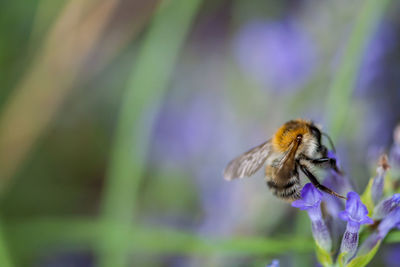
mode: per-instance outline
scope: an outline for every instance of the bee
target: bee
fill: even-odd
[[[229,162],[224,171],[224,178],[227,180],[252,176],[255,173],[265,164],[265,178],[268,186],[276,197],[289,201],[292,201],[300,198],[301,185],[299,175],[300,170],[308,178],[315,187],[322,191],[340,198],[347,199],[332,190],[319,183],[313,171],[314,167],[326,168],[330,168],[339,174],[341,173],[334,158],[328,157],[328,148],[322,144],[321,139],[323,135],[328,139],[333,150],[335,150],[332,139],[311,121],[299,119],[289,121],[282,125],[270,139],[260,145],[253,148]]]

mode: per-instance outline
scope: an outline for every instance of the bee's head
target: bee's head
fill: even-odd
[[[323,145],[321,140],[323,136],[327,136],[321,130],[319,126],[315,125],[313,122],[299,119],[297,120],[293,120],[286,123],[278,129],[272,140],[273,145],[277,151],[284,152],[288,151],[293,141],[298,135],[302,135],[302,140],[300,145],[296,154],[304,154],[310,158],[319,158],[327,156],[328,149]],[[332,141],[331,144],[333,146]]]
[[[312,123],[310,123],[309,126],[309,138],[308,143],[309,143],[307,152],[308,156],[315,158],[318,157],[326,157],[328,153],[328,149],[327,148],[322,142],[322,136],[325,136],[328,140],[332,149],[335,151],[335,148],[331,139],[327,134],[321,131],[320,127],[319,127]]]

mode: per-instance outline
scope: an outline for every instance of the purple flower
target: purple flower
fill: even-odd
[[[215,95],[210,96],[207,92],[201,92],[193,95],[192,100],[188,101],[175,100],[177,97],[171,100],[167,100],[154,125],[154,142],[152,154],[154,155],[151,160],[157,165],[187,166],[190,161],[197,160],[204,154],[206,147],[219,138],[220,127],[222,126],[223,116],[221,111],[224,108],[220,98]],[[217,110],[217,106],[221,109]]]
[[[301,199],[292,202],[292,206],[295,207],[299,208],[302,210],[309,210],[318,209],[322,200],[322,193],[315,188],[311,183],[307,183],[303,188],[301,192]]]
[[[275,259],[273,260],[272,261],[272,262],[265,267],[279,267],[280,265],[280,264],[279,260]]]
[[[384,178],[386,174],[387,169],[389,168],[387,156],[385,155],[381,155],[379,160],[379,164],[377,169],[376,170],[377,174],[374,179],[373,182],[371,190],[371,194],[374,204],[377,204],[381,198],[383,194],[384,180]]]
[[[346,230],[343,236],[342,242],[341,244],[340,253],[346,253],[345,258],[346,260],[350,260],[354,255],[356,251],[358,244],[358,235],[359,229],[362,224],[370,224],[374,221],[366,215],[368,215],[368,211],[365,205],[361,201],[359,195],[355,192],[349,192],[347,195],[347,199],[346,206],[345,210],[339,213],[339,217],[343,220],[347,222]]]
[[[358,228],[361,224],[368,224],[373,223],[372,219],[367,216],[368,215],[368,211],[366,207],[361,201],[359,195],[355,192],[349,192],[347,195],[347,199],[346,206],[345,210],[339,213],[339,217],[343,220],[348,222],[349,225],[350,223],[350,227]]]
[[[400,226],[400,207],[397,207],[389,213],[381,222],[378,227],[378,232],[381,239],[383,239],[392,228]]]
[[[376,220],[380,220],[387,216],[387,215],[397,207],[399,206],[400,202],[400,194],[394,194],[394,195],[383,200],[375,207],[373,214],[373,218]]]
[[[312,223],[312,230],[313,236],[318,245],[325,250],[329,252],[331,250],[332,244],[331,238],[327,227],[322,217],[320,205],[323,196],[321,192],[316,189],[311,183],[307,183],[303,188],[301,192],[301,199],[292,202],[292,206],[298,208],[302,210],[307,210],[309,216]]]
[[[389,213],[381,222],[378,227],[378,230],[369,236],[364,242],[360,248],[359,255],[363,255],[369,252],[379,241],[383,240],[389,231],[395,227],[399,227],[400,225],[400,207],[397,207]]]
[[[315,57],[314,49],[311,41],[303,30],[296,23],[289,20],[279,21],[264,21],[258,20],[249,23],[240,29],[236,38],[234,50],[240,67],[252,78],[269,88],[274,88],[277,90],[291,90],[299,88],[307,81],[312,71],[313,64]]]

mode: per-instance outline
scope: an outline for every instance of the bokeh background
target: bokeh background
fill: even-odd
[[[275,258],[281,260],[281,266],[312,266],[316,264],[308,217],[284,202],[273,197],[266,186],[261,171],[254,178],[228,182],[222,179],[222,170],[230,159],[267,140],[281,124],[292,118],[311,118],[333,136],[344,171],[360,194],[374,170],[378,156],[393,144],[393,129],[400,120],[400,2],[385,0],[324,1],[302,0],[212,0],[59,0],[40,0],[18,1],[5,0],[0,3],[0,225],[0,266],[264,266]],[[392,244],[382,246],[371,266],[397,266],[400,247]]]

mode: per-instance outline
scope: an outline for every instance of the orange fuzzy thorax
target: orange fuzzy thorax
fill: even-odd
[[[293,120],[286,123],[278,129],[273,138],[272,139],[272,143],[276,151],[284,152],[288,150],[291,144],[295,138],[299,135],[304,135],[310,132],[309,128],[310,122],[300,119],[296,119],[298,120]]]

